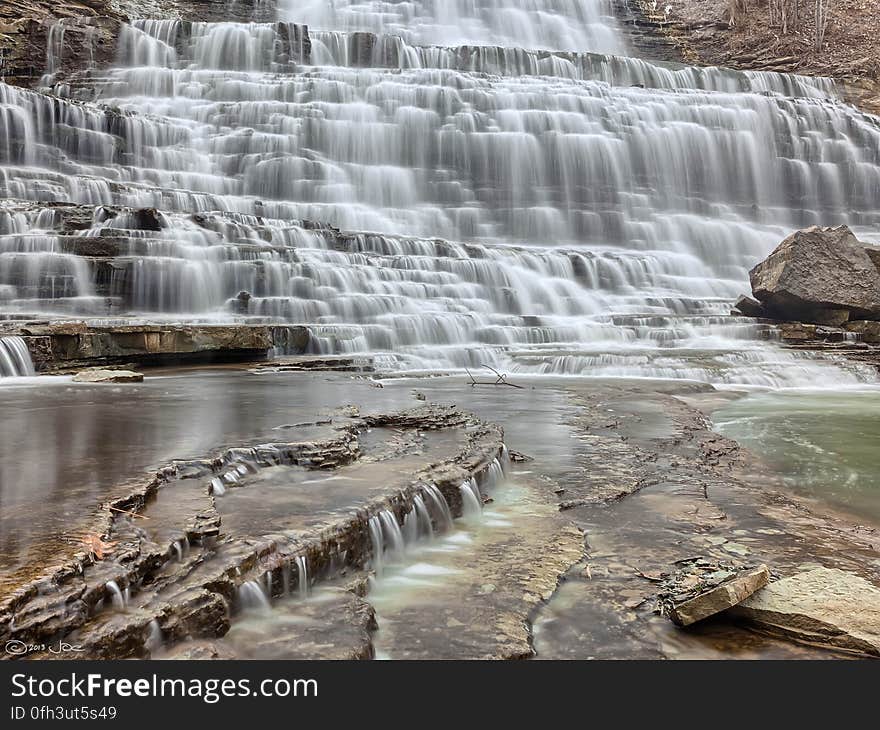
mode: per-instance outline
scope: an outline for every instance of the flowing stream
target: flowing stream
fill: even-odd
[[[799,495],[823,501],[874,525],[880,524],[880,459],[876,448],[877,434],[880,429],[880,392],[856,389],[822,393],[796,390],[781,392],[757,393],[730,403],[712,414],[715,429],[741,443],[760,455],[784,478],[786,485]]]
[[[847,223],[865,234],[880,221],[880,129],[876,120],[838,101],[831,81],[768,73],[680,67],[628,57],[626,33],[604,0],[493,0],[401,3],[316,1],[282,5],[277,22],[249,24],[140,20],[122,28],[116,65],[81,78],[43,79],[53,96],[0,84],[0,241],[0,315],[303,323],[313,328],[313,349],[327,353],[372,353],[383,368],[416,371],[492,365],[516,373],[684,378],[724,385],[795,386],[873,381],[871,370],[819,356],[782,350],[755,321],[728,315],[734,297],[748,290],[747,271],[796,226]],[[87,206],[74,225],[61,201]],[[118,206],[157,208],[150,215]]]

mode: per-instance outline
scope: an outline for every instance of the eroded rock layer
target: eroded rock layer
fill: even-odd
[[[159,631],[165,648],[185,639],[216,639],[227,632],[234,613],[300,589],[304,594],[315,580],[334,580],[370,567],[377,569],[403,528],[438,531],[463,510],[459,485],[465,481],[494,479],[504,453],[502,431],[452,407],[425,406],[412,412],[362,417],[340,416],[339,421],[286,432],[308,439],[229,449],[206,461],[173,463],[153,476],[133,483],[126,493],[104,506],[103,527],[83,536],[82,553],[4,598],[0,610],[0,636],[5,641],[40,643],[63,638],[80,646],[86,655],[96,657],[148,656],[151,634]],[[277,499],[285,505],[270,519],[251,520],[252,508],[226,510],[223,503],[246,491],[246,502]],[[296,483],[310,478],[321,483],[324,472],[331,478],[315,498]],[[355,606],[353,616],[370,615]],[[384,482],[370,475],[386,474]]]

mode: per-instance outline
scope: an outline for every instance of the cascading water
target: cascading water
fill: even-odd
[[[721,384],[798,385],[875,378],[867,369],[778,348],[752,320],[727,315],[733,299],[748,288],[747,271],[795,226],[847,223],[863,234],[880,221],[880,124],[836,100],[830,81],[778,74],[675,67],[625,57],[626,43],[605,1],[555,0],[329,4],[310,0],[281,8],[283,22],[246,24],[140,20],[122,30],[116,67],[54,87],[86,103],[0,85],[0,194],[13,199],[0,209],[0,313],[299,323],[311,325],[314,349],[327,353],[373,353],[380,364],[402,369],[464,368],[486,364],[521,373],[689,378]],[[89,218],[70,225],[69,209],[48,200],[92,206]]]
[[[308,596],[311,589],[308,568],[308,561],[306,556],[296,556],[296,563],[298,574],[298,591],[300,599]],[[287,593],[289,589],[285,586],[285,593]]]
[[[462,483],[459,488],[462,500],[462,506],[463,518],[471,520],[480,519],[482,515],[482,496],[475,479],[471,478]]]
[[[271,604],[269,596],[262,586],[257,581],[249,580],[242,583],[237,590],[237,600],[239,608],[243,610],[259,611],[262,612],[271,610]]]
[[[125,610],[128,602],[127,599],[127,590],[124,594],[116,581],[111,580],[106,583],[106,587],[113,607],[117,610]]]
[[[424,487],[424,491],[427,501],[432,505],[434,513],[434,520],[441,531],[449,530],[453,524],[453,518],[447,502],[435,484],[429,484]]]
[[[615,25],[611,3],[607,0],[534,0],[512,2],[508,0],[454,0],[450,2],[435,0],[417,0],[411,3],[390,3],[374,0],[366,2],[343,1],[330,3],[319,0],[289,0],[281,4],[282,15],[319,30],[364,31],[396,35],[411,43],[426,46],[440,46],[460,43],[560,50],[579,50],[588,49],[604,53],[622,53],[625,48]]]
[[[393,514],[387,510],[383,510],[369,519],[368,527],[371,541],[372,561],[374,570],[377,576],[381,576],[387,564],[401,559],[404,553],[405,547],[404,535]]]
[[[154,619],[149,622],[147,629],[147,633],[144,644],[146,649],[151,653],[159,652],[164,646],[162,631],[157,620]]]
[[[368,530],[371,544],[372,566],[377,577],[381,577],[389,564],[399,563],[403,559],[408,548],[421,541],[432,539],[436,532],[444,533],[453,527],[453,517],[448,503],[440,490],[434,485],[430,484],[422,487],[422,494],[414,494],[412,505],[403,517],[402,527],[392,512],[386,509],[380,511],[368,520]],[[479,489],[473,480],[468,480],[467,485],[473,483],[473,487],[479,494]],[[468,491],[473,501],[473,492]]]
[[[0,337],[0,378],[14,376],[27,376],[35,374],[34,366],[27,346],[22,338],[17,336]]]

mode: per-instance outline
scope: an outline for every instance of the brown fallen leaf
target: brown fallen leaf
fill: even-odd
[[[81,540],[82,544],[87,547],[90,553],[98,560],[102,560],[107,556],[111,555],[115,548],[117,542],[105,541],[98,535],[94,534],[87,534]]]

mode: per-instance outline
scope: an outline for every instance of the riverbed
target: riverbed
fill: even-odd
[[[395,554],[379,573],[310,571],[308,590],[277,593],[279,577],[247,582],[247,590],[230,604],[228,637],[220,631],[208,648],[179,643],[170,633],[155,651],[167,656],[219,656],[429,658],[590,658],[825,657],[826,653],[759,636],[723,620],[683,633],[653,614],[653,584],[645,578],[691,555],[765,562],[784,572],[819,563],[860,572],[878,556],[838,518],[822,516],[823,485],[837,474],[834,458],[860,466],[844,507],[866,524],[874,513],[868,440],[873,426],[869,393],[852,393],[837,429],[815,425],[829,419],[832,401],[812,405],[806,394],[733,394],[695,383],[621,379],[513,378],[514,386],[471,385],[461,376],[388,378],[340,373],[257,372],[245,366],[149,371],[142,385],[77,385],[60,376],[0,390],[4,408],[16,408],[16,423],[47,433],[42,443],[22,441],[7,420],[3,442],[4,586],[11,591],[79,548],[77,537],[108,499],[124,492],[133,479],[172,461],[202,458],[226,447],[320,437],[323,431],[356,415],[418,408],[426,403],[452,404],[502,428],[511,459],[503,480],[484,483],[485,506]],[[222,522],[219,536],[256,544],[329,525],[405,484],[410,475],[457,449],[460,436],[381,429],[361,432],[361,457],[328,473],[281,465],[264,469],[212,498]],[[182,480],[170,499],[161,491],[147,511],[146,531],[156,540],[174,538],[180,515],[205,500],[206,481]],[[188,581],[215,562],[233,560],[238,548],[207,549],[178,542],[162,582]],[[751,452],[707,429],[705,413],[713,410],[720,430],[730,437],[737,426]],[[852,433],[865,436],[860,445],[838,434],[847,415],[861,424]],[[765,436],[775,417],[791,428],[778,444]],[[790,475],[810,473],[817,453],[823,457],[807,492]],[[131,606],[117,617],[130,623],[144,609]],[[107,598],[101,614],[112,624],[114,612]],[[357,599],[351,594],[350,580],[361,581]],[[829,494],[826,505],[838,507],[838,493]],[[138,535],[122,524],[122,538]],[[809,496],[810,512],[796,499]]]

